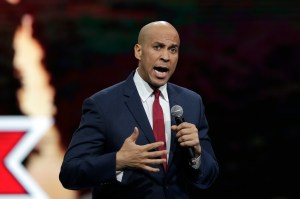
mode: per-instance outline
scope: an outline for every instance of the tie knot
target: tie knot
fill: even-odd
[[[161,93],[159,89],[155,89],[154,91],[155,99],[159,99],[160,93]]]

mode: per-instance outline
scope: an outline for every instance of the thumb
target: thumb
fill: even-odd
[[[130,137],[129,137],[131,141],[135,142],[137,140],[139,133],[139,131],[137,127],[135,127],[133,132]]]

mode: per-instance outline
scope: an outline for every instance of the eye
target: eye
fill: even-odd
[[[161,45],[156,45],[152,47],[156,50],[160,50],[161,49]]]
[[[174,48],[170,48],[170,52],[173,54],[177,53],[178,52],[178,48],[176,47],[172,47]]]

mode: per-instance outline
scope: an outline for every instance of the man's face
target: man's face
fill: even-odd
[[[141,77],[153,87],[159,87],[167,83],[170,78],[174,72],[178,61],[179,46],[180,40],[177,32],[174,28],[166,26],[160,26],[162,27],[153,28],[148,31],[142,43],[140,44],[135,44],[135,57],[139,60],[139,64],[138,71]]]

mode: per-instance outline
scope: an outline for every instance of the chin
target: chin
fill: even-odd
[[[160,87],[167,83],[168,82],[164,81],[162,82],[157,82],[153,84],[155,87]]]
[[[162,86],[168,82],[168,79],[163,79],[153,78],[152,81],[150,81],[151,86],[156,87],[156,88]]]

